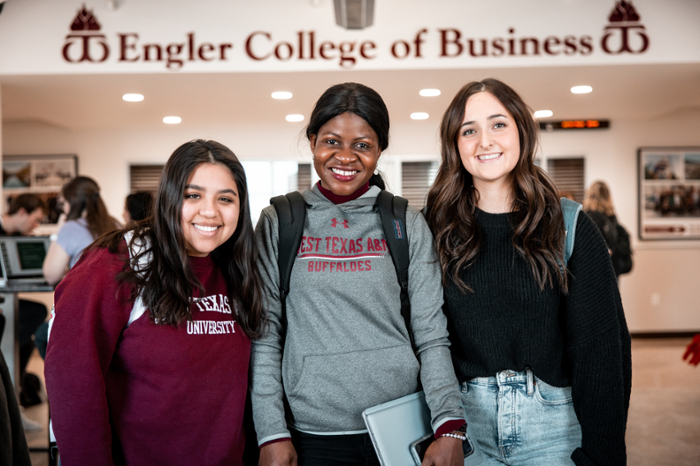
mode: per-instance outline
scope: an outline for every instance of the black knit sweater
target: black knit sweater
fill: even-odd
[[[444,311],[448,318],[453,360],[458,379],[462,381],[475,377],[490,377],[503,370],[523,371],[528,365],[537,377],[554,386],[571,386],[575,411],[582,428],[582,447],[571,453],[576,465],[626,465],[625,432],[631,385],[631,343],[613,270],[605,242],[595,224],[582,212],[579,216],[575,236],[574,251],[568,263],[569,277],[569,293],[564,297],[557,288],[539,289],[529,265],[512,246],[509,214],[488,214],[477,209],[476,217],[483,232],[482,245],[474,264],[462,271],[461,277],[475,292],[463,294],[450,282],[446,288]]]

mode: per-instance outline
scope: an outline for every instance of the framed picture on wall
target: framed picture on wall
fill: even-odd
[[[651,240],[700,239],[700,146],[698,147],[647,147],[638,149],[639,213],[639,236],[641,240]]]
[[[59,154],[57,155],[4,155],[2,159],[3,176],[2,182],[5,205],[4,211],[6,211],[13,197],[25,193],[35,193],[43,198],[48,208],[48,214],[47,223],[52,224],[57,222],[58,216],[56,209],[57,199],[63,185],[76,176],[78,168],[76,154]]]

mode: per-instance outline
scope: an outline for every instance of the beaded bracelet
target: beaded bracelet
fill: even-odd
[[[445,433],[447,434],[443,434],[442,437],[449,437],[458,439],[462,441],[466,441],[467,439],[466,435],[464,436],[459,435],[451,433]]]

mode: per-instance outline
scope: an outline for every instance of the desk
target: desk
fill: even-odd
[[[20,392],[19,379],[19,340],[18,335],[19,303],[18,293],[45,292],[53,291],[54,287],[47,284],[15,284],[10,282],[6,287],[0,289],[0,294],[4,296],[5,301],[0,304],[0,310],[6,319],[6,323],[0,348],[6,360],[13,382],[16,394],[18,397]]]

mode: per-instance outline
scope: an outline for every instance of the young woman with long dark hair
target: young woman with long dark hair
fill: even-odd
[[[115,231],[99,238],[61,282],[55,291],[55,311],[47,353],[45,370],[54,430],[64,464],[106,464],[145,465],[160,464],[241,465],[244,444],[243,415],[246,396],[251,339],[259,338],[265,323],[261,285],[256,263],[257,251],[250,215],[246,178],[240,162],[228,148],[213,141],[195,140],[178,147],[166,163],[156,197],[154,212],[148,223],[131,224],[131,229]]]
[[[66,272],[78,262],[84,249],[92,243],[101,235],[113,230],[120,228],[119,222],[110,216],[100,194],[100,188],[96,181],[89,177],[83,176],[77,176],[63,186],[59,197],[57,206],[61,212],[58,222],[59,227],[55,240],[51,242],[43,263],[43,275],[48,284],[55,285],[65,276]],[[45,358],[49,326],[49,322],[43,322],[36,330],[34,334],[34,341],[41,356]]]
[[[448,436],[464,425],[457,382],[450,359],[439,272],[428,227],[419,212],[409,207],[406,217],[410,261],[408,286],[411,303],[411,327],[415,343],[415,352],[401,312],[400,287],[392,260],[382,243],[384,236],[376,200],[385,183],[375,172],[379,157],[389,144],[389,115],[383,100],[374,90],[354,82],[329,87],[316,103],[306,130],[319,183],[302,194],[306,203],[303,254],[297,254],[292,272],[284,315],[280,300],[278,256],[279,219],[273,206],[263,209],[256,231],[270,317],[270,333],[253,345],[251,398],[260,451],[260,465],[379,465],[362,417],[362,410],[419,391],[419,376],[431,411],[436,439],[426,453],[424,465],[463,465],[462,440]],[[284,415],[287,402],[290,416]]]
[[[529,108],[512,88],[494,78],[467,84],[459,91],[445,113],[440,128],[442,163],[428,197],[426,217],[434,236],[444,284],[445,312],[449,323],[452,357],[462,390],[463,405],[486,459],[484,464],[539,465],[625,465],[625,431],[631,384],[631,354],[630,341],[615,277],[605,243],[594,223],[583,213],[579,214],[575,232],[573,253],[564,268],[565,227],[556,187],[534,161],[538,140],[538,127]]]
[[[65,274],[79,259],[84,249],[101,235],[109,231],[119,228],[119,222],[110,216],[100,194],[100,187],[93,179],[85,176],[77,176],[62,187],[59,203],[62,213],[59,219],[59,228],[56,240],[51,243],[43,265],[44,276],[48,283],[54,284],[59,282]]]

